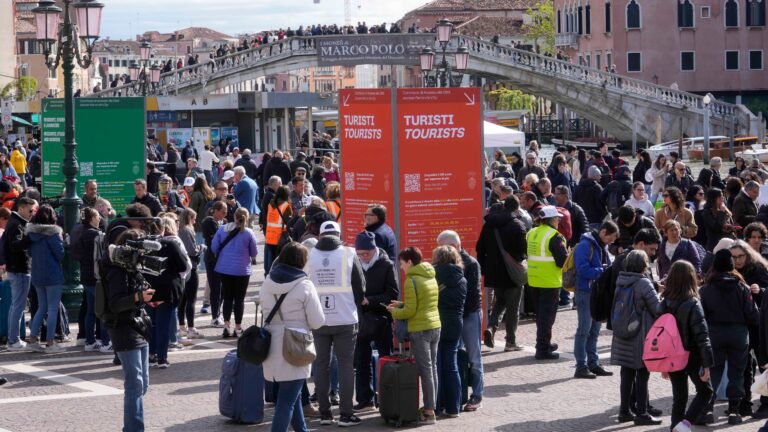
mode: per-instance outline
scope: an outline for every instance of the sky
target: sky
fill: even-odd
[[[113,39],[133,39],[137,35],[149,30],[165,32],[188,27],[207,27],[229,35],[289,27],[296,28],[300,25],[315,24],[344,24],[344,0],[137,0],[103,0],[104,7],[101,36]],[[351,0],[352,10],[352,24],[364,20],[368,24],[385,22],[389,23],[401,18],[407,12],[425,4],[428,0]]]

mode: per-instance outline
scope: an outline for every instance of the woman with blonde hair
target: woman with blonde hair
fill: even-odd
[[[257,241],[254,232],[248,227],[249,213],[246,208],[239,208],[235,213],[235,218],[234,222],[221,226],[214,237],[211,250],[217,257],[214,270],[220,275],[222,284],[224,329],[223,338],[238,337],[242,332],[242,323],[244,308],[244,300],[252,271],[252,261],[257,257]],[[236,329],[231,330],[230,319],[234,308]]]
[[[338,166],[334,163],[332,158],[328,156],[324,156],[322,159],[322,165],[325,170],[324,177],[326,182],[330,182],[334,181],[336,182],[340,182],[340,176],[338,170]]]

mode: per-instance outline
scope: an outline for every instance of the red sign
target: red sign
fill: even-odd
[[[454,230],[460,235],[464,248],[475,256],[475,245],[482,227],[482,195],[483,181],[481,161],[482,147],[482,119],[480,91],[476,88],[415,88],[397,90],[398,152],[400,247],[415,246],[421,250],[427,260],[431,258],[438,234],[445,230]]]
[[[343,167],[342,188],[342,225],[343,237],[347,244],[354,245],[355,236],[365,229],[364,214],[369,204],[374,203],[383,204],[392,214],[394,201],[391,94],[391,89],[345,89],[339,91],[339,110],[341,161]]]

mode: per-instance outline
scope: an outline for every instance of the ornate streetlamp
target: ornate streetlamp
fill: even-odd
[[[453,69],[460,73],[455,78],[453,75],[453,71],[446,57],[446,53],[450,40],[453,28],[453,24],[445,18],[438,21],[437,30],[437,40],[441,47],[442,57],[434,76],[429,75],[434,66],[435,51],[428,47],[423,49],[420,54],[420,64],[421,68],[424,73],[424,85],[428,87],[448,87],[459,86],[463,75],[463,71],[467,69],[469,57],[469,52],[467,48],[463,46],[459,47],[455,54],[456,65]]]

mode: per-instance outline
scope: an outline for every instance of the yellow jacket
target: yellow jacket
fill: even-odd
[[[17,173],[21,176],[26,173],[26,164],[27,166],[26,160],[24,156],[18,149],[14,149],[10,157],[10,161],[14,168]]]
[[[408,332],[422,331],[441,328],[441,324],[438,306],[439,287],[435,278],[435,270],[429,263],[423,262],[408,269],[405,276],[403,306],[392,310],[391,315],[396,319],[407,320],[407,326]],[[417,285],[414,287],[414,280]]]

